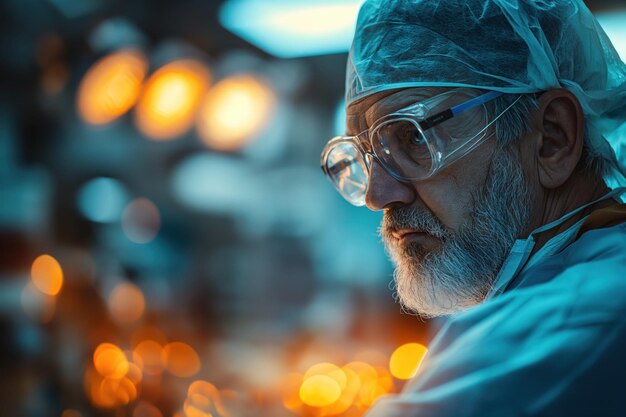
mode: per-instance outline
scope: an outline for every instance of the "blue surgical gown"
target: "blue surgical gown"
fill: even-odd
[[[398,396],[384,397],[373,406],[366,417],[563,416],[626,416],[626,223],[587,231],[574,241],[535,262],[517,277],[515,287],[468,310],[451,317],[441,329],[429,347],[430,351],[417,374]]]

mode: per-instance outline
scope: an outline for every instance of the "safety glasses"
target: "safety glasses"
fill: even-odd
[[[430,177],[445,167],[469,153],[488,138],[488,128],[516,103],[521,96],[491,121],[487,120],[488,114],[485,104],[502,95],[500,92],[489,92],[476,97],[476,90],[460,88],[443,93],[411,105],[380,118],[368,129],[355,136],[341,136],[331,139],[324,148],[321,157],[321,166],[323,171],[343,197],[352,204],[358,206],[364,206],[372,159],[376,160],[391,176],[402,182],[423,180]]]

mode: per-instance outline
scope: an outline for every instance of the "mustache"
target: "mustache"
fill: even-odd
[[[418,210],[411,207],[398,207],[400,208],[389,209],[385,211],[379,230],[379,235],[386,240],[391,239],[393,233],[405,229],[410,229],[419,232],[426,233],[438,238],[445,238],[449,236],[450,232],[436,216],[426,209]]]

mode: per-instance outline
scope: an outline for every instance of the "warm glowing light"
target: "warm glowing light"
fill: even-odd
[[[56,301],[55,297],[43,293],[30,281],[24,288],[21,294],[21,305],[26,315],[33,320],[42,323],[49,323],[54,316]]]
[[[190,384],[188,388],[187,395],[190,397],[196,394],[202,395],[208,398],[215,398],[219,396],[219,392],[216,387],[212,384],[206,381],[202,380],[196,380]]]
[[[135,120],[140,131],[150,138],[158,140],[167,140],[178,136],[186,132],[192,126],[198,105],[210,82],[210,75],[205,65],[197,61],[191,60],[180,60],[167,64],[154,73],[148,81],[144,92],[136,109]]]
[[[148,325],[144,325],[134,331],[131,337],[131,346],[134,347],[140,343],[145,340],[152,340],[157,342],[163,346],[167,343],[167,339],[165,335],[156,327]],[[133,353],[133,361],[136,362],[136,357],[142,359],[135,354],[137,353]]]
[[[364,383],[377,380],[378,375],[374,367],[364,362],[360,361],[354,361],[345,365],[344,369],[350,369],[356,373],[362,383]]]
[[[369,408],[373,401],[372,401],[376,396],[376,391],[378,384],[378,374],[375,368],[367,363],[360,361],[352,361],[344,367],[344,370],[350,369],[355,373],[359,380],[359,389],[354,401],[355,405],[362,410]]]
[[[79,411],[70,409],[67,409],[62,412],[61,417],[82,417],[82,415]]]
[[[220,150],[234,150],[245,146],[267,123],[273,111],[275,99],[272,91],[267,85],[251,75],[239,75],[221,81],[209,90],[201,106],[197,127],[201,137],[208,146]]]
[[[209,410],[203,410],[203,405],[199,404],[192,404],[188,398],[184,404],[183,408],[185,417],[214,417]],[[207,403],[207,408],[210,408],[210,403]]]
[[[142,291],[134,284],[127,282],[121,282],[113,289],[108,298],[108,306],[112,317],[117,321],[121,323],[131,323],[136,321],[143,315],[145,304],[145,300]]]
[[[342,370],[346,376],[346,383],[345,387],[342,391],[340,398],[332,404],[322,409],[325,416],[326,415],[343,415],[353,404],[360,391],[361,385],[360,379],[355,371],[347,367],[343,367]]]
[[[58,262],[50,255],[45,254],[36,258],[32,265],[31,272],[31,279],[36,288],[45,294],[54,296],[58,294],[63,284],[63,272]]]
[[[77,98],[78,112],[85,121],[92,124],[104,124],[110,122],[127,112],[135,103],[139,96],[148,65],[146,59],[140,52],[133,50],[124,50],[105,57],[92,66],[83,79],[78,89]]]
[[[133,352],[141,357],[143,364],[143,372],[150,375],[157,375],[161,374],[164,368],[166,360],[166,356],[163,347],[158,342],[151,340],[144,340],[135,347]]]
[[[304,380],[300,388],[300,398],[305,404],[316,407],[322,407],[330,405],[337,401],[341,395],[341,388],[337,381],[329,376],[325,375],[314,375]]]
[[[160,226],[160,216],[159,211],[155,204],[144,198],[138,198],[129,203],[122,215],[122,228],[128,239],[136,243],[143,244],[152,241],[158,233]]]
[[[201,394],[193,394],[189,396],[188,397],[188,405],[191,405],[199,409],[209,409],[211,405],[211,399]]]
[[[159,409],[155,406],[151,404],[144,401],[140,401],[135,407],[133,411],[132,417],[163,417],[163,415]]]
[[[375,367],[378,374],[378,385],[382,391],[386,393],[394,391],[394,383],[393,378],[388,369],[384,367]]]
[[[113,408],[128,404],[136,399],[138,392],[137,386],[127,377],[118,378],[109,376],[105,377],[91,368],[87,368],[85,374],[85,388],[90,400],[94,406],[101,408]]]
[[[296,373],[290,373],[282,377],[278,382],[277,389],[279,390],[284,407],[289,410],[294,411],[301,407],[303,403],[299,394],[300,387],[303,381],[303,375]]]
[[[143,376],[142,370],[142,366],[132,362],[129,362],[128,372],[127,372],[126,376],[134,385],[138,385],[142,380]]]
[[[97,407],[104,408],[109,408],[115,406],[115,402],[113,398],[107,398],[102,395],[100,389],[103,379],[103,377],[99,374],[94,369],[89,367],[85,370],[84,379],[85,389],[88,396],[92,404]]]
[[[127,378],[120,378],[105,377],[100,386],[100,392],[103,397],[107,398],[111,398],[116,405],[127,405],[137,397],[137,387]]]
[[[379,397],[392,391],[393,389],[393,380],[391,375],[387,369],[382,367],[376,367],[375,370],[377,374],[376,379],[372,378],[363,382],[359,394],[359,404],[365,408],[369,408]]]
[[[228,414],[224,408],[219,390],[212,384],[206,381],[200,380],[196,380],[189,386],[188,390],[187,399],[184,405],[184,409],[186,417],[205,416],[213,417],[209,410],[213,409],[217,412],[216,416],[226,416]]]
[[[345,388],[347,380],[346,375],[342,369],[335,365],[331,363],[326,362],[322,362],[314,365],[309,368],[304,375],[303,379],[305,380],[315,375],[325,375],[330,377],[335,380],[341,389]]]
[[[123,351],[118,347],[110,343],[101,343],[95,350],[93,356],[93,363],[98,373],[104,377],[110,377],[119,379],[125,376],[129,369],[129,363]]]
[[[94,368],[88,368],[85,373],[85,387],[91,401],[96,407],[105,408],[113,408],[128,404],[137,398],[139,386],[143,375],[138,365],[129,361],[125,353],[117,346],[111,343],[102,343],[94,350],[93,357]]]
[[[168,371],[174,375],[180,377],[188,377],[194,375],[199,371],[201,366],[199,357],[195,350],[190,346],[184,343],[178,342],[173,342],[166,345],[164,349],[166,360],[166,366]]]
[[[392,375],[399,379],[409,379],[415,376],[419,367],[427,352],[427,348],[421,344],[415,343],[409,343],[401,346],[396,349],[391,356],[389,363],[389,368]]]

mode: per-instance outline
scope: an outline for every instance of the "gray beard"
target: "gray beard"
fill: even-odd
[[[515,241],[529,225],[529,208],[533,206],[517,153],[512,150],[500,150],[494,156],[485,184],[472,198],[472,206],[467,223],[460,227],[458,231],[450,231],[430,211],[404,207],[386,211],[379,231],[387,251],[396,267],[394,274],[395,296],[406,312],[413,313],[426,318],[451,314],[468,308],[482,301],[492,286],[502,265]],[[429,252],[416,243],[401,247],[390,233],[403,228],[417,229],[428,233],[440,239],[442,243],[437,249]]]

